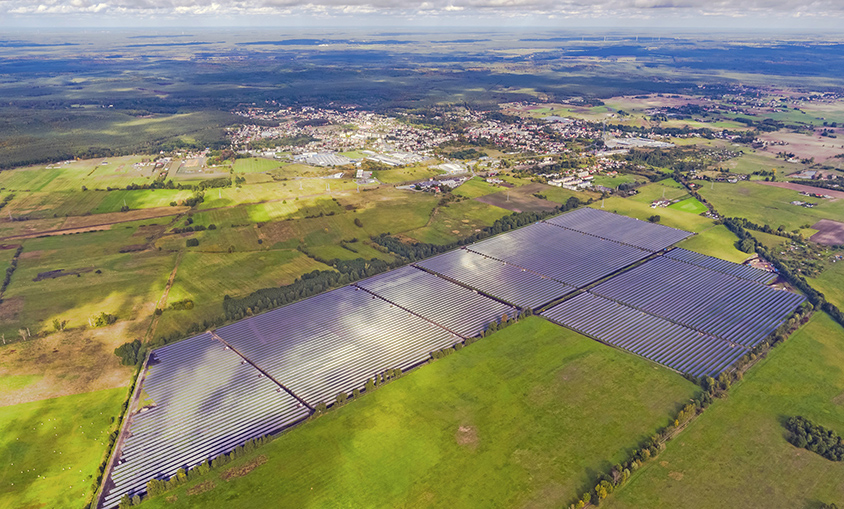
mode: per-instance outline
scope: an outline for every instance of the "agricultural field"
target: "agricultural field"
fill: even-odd
[[[420,181],[425,180],[443,175],[443,171],[427,166],[411,166],[409,167],[398,167],[382,170],[373,171],[373,177],[379,181],[388,184],[396,184]]]
[[[636,175],[628,174],[619,174],[615,176],[596,175],[593,180],[593,184],[613,188],[617,188],[619,185],[624,184],[647,181],[643,178]]]
[[[261,288],[287,285],[303,274],[316,270],[331,270],[328,266],[318,262],[295,250],[260,251],[228,253],[191,251],[185,253],[178,266],[176,277],[168,295],[168,303],[159,323],[156,336],[167,335],[181,331],[186,324],[217,319],[223,312],[222,303],[224,295],[240,297]],[[174,310],[169,305],[187,300],[192,301],[192,310]]]
[[[464,200],[437,207],[428,223],[424,227],[405,232],[404,235],[417,241],[438,244],[446,244],[477,233],[483,228],[492,225],[497,219],[509,215],[511,211],[474,200]]]
[[[787,175],[803,170],[805,165],[798,163],[789,162],[783,159],[775,157],[775,153],[763,151],[752,151],[744,149],[741,156],[722,162],[718,166],[721,168],[726,169],[733,173],[748,174],[758,171],[775,171],[777,178],[782,178]]]
[[[696,232],[704,230],[712,226],[715,221],[702,216],[670,208],[651,208],[648,204],[628,198],[612,197],[605,200],[598,200],[589,207],[602,209],[606,211],[646,220],[653,215],[660,215],[660,224],[688,231]]]
[[[263,158],[252,157],[250,158],[239,158],[235,159],[232,165],[232,168],[235,173],[262,173],[277,169],[282,166],[282,162],[275,160]]]
[[[687,238],[676,245],[679,247],[736,263],[741,263],[752,255],[742,252],[736,248],[737,237],[723,225],[719,225],[700,231],[697,235]]]
[[[650,205],[653,201],[661,199],[673,200],[682,199],[688,195],[688,191],[679,183],[672,179],[667,179],[648,184],[638,188],[636,194],[630,197],[631,200],[643,203]]]
[[[150,507],[210,507],[224,498],[242,507],[322,505],[326,503],[363,507],[495,505],[549,507],[565,505],[592,482],[591,473],[624,456],[626,450],[667,422],[671,415],[695,393],[696,387],[673,372],[615,350],[537,318],[531,318],[495,334],[455,354],[414,371],[360,399],[294,429],[264,447],[237,460],[230,468],[217,470],[162,497],[145,502]],[[226,473],[242,468],[249,475],[235,476]],[[614,394],[611,399],[589,397],[595,394]]]
[[[808,324],[775,349],[730,390],[729,398],[717,401],[674,440],[670,441],[658,459],[649,463],[633,476],[626,486],[604,501],[608,508],[656,507],[768,507],[775,508],[814,507],[822,503],[837,503],[844,499],[844,464],[833,462],[807,450],[796,448],[785,440],[784,420],[798,414],[837,432],[844,428],[844,407],[840,404],[844,393],[844,376],[840,368],[844,361],[844,330],[825,314],[816,314]]]
[[[759,184],[754,182],[740,182],[735,184],[715,183],[703,185],[698,192],[717,209],[719,213],[727,217],[743,217],[757,224],[767,224],[774,228],[783,225],[787,231],[799,229],[804,225],[811,225],[823,218],[838,219],[844,216],[844,200],[840,199],[835,200],[815,199],[800,195],[797,191]],[[807,208],[790,204],[794,200],[817,202],[817,207]]]
[[[482,177],[475,177],[456,188],[453,192],[455,195],[468,198],[476,198],[490,194],[500,192],[502,188],[498,186],[488,183]]]
[[[844,308],[844,260],[839,260],[834,263],[825,263],[825,269],[816,277],[809,280],[812,287],[823,293],[828,301],[840,308]]]
[[[0,460],[3,464],[0,468],[0,507],[16,508],[33,507],[82,507],[90,500],[97,470],[107,450],[109,434],[117,428],[116,418],[127,395],[127,388],[118,388],[32,402],[11,406],[0,407]]]
[[[87,326],[90,317],[106,312],[117,316],[118,320],[131,321],[149,317],[150,308],[161,294],[175,260],[175,254],[155,251],[121,253],[120,251],[145,245],[153,227],[142,227],[136,222],[103,231],[23,240],[24,249],[0,309],[7,318],[0,326],[0,333],[15,336],[22,325],[34,332],[52,330],[52,319],[67,320],[67,328]]]

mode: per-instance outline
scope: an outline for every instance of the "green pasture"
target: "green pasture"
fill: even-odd
[[[179,310],[165,309],[155,336],[167,335],[184,329],[187,324],[216,319],[223,313],[222,303],[224,296],[241,297],[258,289],[288,285],[303,274],[316,270],[331,270],[328,266],[322,264],[295,250],[276,250],[228,253],[189,251],[184,254],[179,266],[176,278],[168,296],[169,304],[187,299],[194,301],[194,308],[190,310]]]
[[[705,212],[709,209],[705,205],[693,197],[689,197],[678,202],[672,204],[667,208],[670,208],[693,214],[700,214]]]
[[[455,195],[472,199],[475,198],[493,193],[500,192],[503,188],[487,183],[482,177],[476,177],[464,183],[453,191]]]
[[[822,218],[837,220],[844,218],[844,200],[831,200],[809,199],[792,190],[750,182],[740,182],[736,184],[716,183],[702,186],[699,192],[704,198],[715,206],[719,213],[727,217],[742,217],[758,224],[767,224],[774,228],[782,225],[789,231],[800,228],[804,224],[813,224]],[[796,200],[818,202],[818,206],[810,208],[793,205],[789,202]]]
[[[708,228],[713,225],[714,221],[703,216],[693,214],[670,208],[652,208],[646,203],[626,198],[612,197],[603,201],[604,203],[603,210],[633,217],[638,219],[645,220],[654,215],[660,215],[660,224],[688,231],[698,232]],[[601,209],[602,200],[598,200],[589,206]]]
[[[344,407],[294,429],[232,464],[234,468],[260,455],[268,460],[246,476],[223,481],[219,469],[163,496],[144,503],[150,507],[214,507],[222,500],[238,507],[465,507],[469,506],[540,507],[563,507],[591,484],[596,473],[627,456],[627,450],[665,424],[695,392],[697,387],[669,370],[598,343],[538,318],[531,318],[495,334],[455,354],[414,371]],[[210,481],[216,486],[203,494],[187,495],[187,490],[197,483]]]
[[[622,184],[632,183],[642,180],[642,178],[631,174],[619,174],[615,176],[596,175],[593,180],[593,184],[604,186],[604,187],[615,188]]]
[[[373,177],[381,182],[389,184],[397,184],[407,182],[426,180],[430,178],[437,177],[445,172],[426,166],[412,166],[410,167],[397,167],[384,170],[377,170],[373,172]]]
[[[175,253],[153,251],[128,253],[119,253],[119,248],[146,242],[144,236],[134,236],[134,228],[118,228],[108,231],[24,240],[24,252],[5,295],[4,307],[17,310],[11,320],[4,320],[0,326],[0,332],[15,336],[19,327],[29,327],[33,333],[42,330],[52,330],[52,319],[68,320],[68,327],[87,326],[89,317],[105,312],[116,315],[119,320],[134,320],[148,315],[151,311],[150,305],[160,297],[175,260]],[[81,273],[36,281],[38,274],[59,269]]]
[[[118,425],[114,422],[127,395],[127,388],[118,388],[26,403],[0,408],[0,483],[0,507],[9,508],[62,507],[83,507],[92,495],[98,468],[107,450],[108,436]]]
[[[270,171],[278,168],[282,166],[282,162],[272,159],[253,157],[248,158],[236,158],[232,166],[235,173],[261,173]]]
[[[810,280],[810,283],[812,287],[824,294],[827,300],[841,309],[844,309],[844,261],[839,260],[834,263],[828,262],[823,271],[818,277]]]
[[[734,246],[738,239],[732,232],[722,225],[711,227],[700,232],[696,235],[688,238],[680,242],[677,246],[678,247],[708,255],[737,263],[741,263],[752,255],[739,250]]]
[[[656,200],[662,199],[673,200],[683,198],[689,194],[686,188],[672,179],[666,179],[661,181],[645,185],[637,188],[637,193],[628,199],[643,203],[649,204]]]
[[[491,225],[497,220],[512,213],[508,210],[473,200],[467,200],[438,207],[429,224],[425,226],[405,233],[409,237],[422,242],[438,244],[446,244],[472,235],[479,232],[483,228]]]
[[[786,441],[783,423],[790,416],[801,415],[840,434],[844,428],[844,370],[844,330],[825,314],[816,314],[808,324],[775,349],[730,390],[729,397],[718,401],[676,438],[668,443],[666,450],[637,473],[624,488],[610,496],[605,503],[608,508],[745,507],[786,508],[817,507],[822,503],[840,503],[844,498],[844,463],[832,462],[808,450],[796,448]]]
[[[735,173],[747,174],[751,174],[756,171],[776,171],[776,176],[780,178],[803,169],[804,165],[797,163],[791,163],[775,157],[777,151],[787,151],[787,147],[782,147],[782,150],[774,150],[774,152],[745,152],[740,156],[721,163],[718,166]]]

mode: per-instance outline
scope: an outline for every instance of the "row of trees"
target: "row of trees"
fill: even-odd
[[[513,213],[494,222],[492,226],[486,227],[473,235],[448,244],[434,244],[417,242],[407,243],[387,233],[372,237],[373,242],[384,247],[393,253],[398,255],[407,261],[412,262],[445,252],[464,245],[470,244],[494,235],[521,227],[541,220],[547,217],[579,207],[583,203],[576,197],[570,197],[566,203],[550,211],[542,212],[529,212]]]
[[[1,296],[5,291],[10,283],[12,276],[16,269],[19,257],[23,249],[22,245],[17,248],[15,252],[8,268],[6,268],[4,280],[0,286],[0,302],[2,302]]]
[[[797,447],[806,449],[816,453],[831,461],[844,461],[844,440],[835,432],[820,425],[815,424],[809,420],[801,416],[796,416],[788,419],[785,424],[785,428],[789,431],[788,441]]]

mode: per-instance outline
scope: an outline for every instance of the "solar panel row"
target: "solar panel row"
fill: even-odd
[[[215,333],[233,348],[312,406],[322,402],[330,403],[340,391],[350,393],[354,388],[363,388],[367,379],[388,369],[407,369],[428,359],[432,351],[452,346],[461,339],[436,325],[355,287],[344,287],[217,329]]]
[[[505,262],[568,285],[579,287],[589,284],[650,255],[648,251],[544,223],[537,223],[532,225],[470,245],[467,250],[501,261]]]
[[[356,285],[386,300],[437,324],[464,338],[477,336],[486,329],[488,324],[506,314],[510,317],[517,315],[517,310],[511,306],[500,303],[456,284],[412,266],[408,266],[369,278]]]
[[[692,235],[692,233],[592,208],[583,208],[545,220],[550,224],[565,228],[654,252],[662,250]]]
[[[180,468],[194,466],[209,458],[227,453],[247,440],[279,430],[308,416],[308,410],[252,366],[210,335],[206,333],[156,350],[142,387],[155,406],[134,415],[111,478],[113,485],[104,499],[106,507],[115,507],[124,493],[134,494],[146,492],[146,482],[153,478],[169,478]]]
[[[417,266],[455,281],[503,301],[522,308],[536,309],[575,290],[573,287],[515,266],[464,249],[460,249],[418,262]]]
[[[727,342],[589,293],[584,292],[546,311],[543,315],[554,322],[582,333],[603,342],[626,350],[682,372],[697,376],[705,375],[716,376],[733,362],[748,351],[744,348]]]
[[[777,276],[773,273],[749,266],[733,263],[728,261],[680,248],[676,248],[667,252],[664,256],[671,259],[688,263],[750,281],[766,284],[770,283]]]
[[[790,292],[778,290],[711,270],[663,257],[655,259],[598,285],[589,291],[593,293],[708,334],[752,348],[779,326],[786,317],[805,299],[801,296]]]

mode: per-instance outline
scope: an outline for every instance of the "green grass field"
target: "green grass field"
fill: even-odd
[[[373,177],[381,182],[389,184],[396,184],[400,183],[424,180],[441,175],[445,172],[425,166],[412,166],[401,168],[398,167],[385,170],[378,170],[373,172]]]
[[[750,182],[740,182],[736,184],[720,183],[708,184],[701,187],[700,194],[715,206],[719,213],[728,217],[744,217],[758,224],[767,224],[775,228],[782,224],[789,231],[800,228],[804,224],[813,224],[822,218],[837,220],[844,218],[844,200],[813,200],[801,195],[796,191]],[[818,206],[812,208],[790,205],[793,200],[819,202]]]
[[[423,367],[357,401],[291,431],[235,463],[235,467],[261,454],[269,461],[246,476],[223,482],[220,469],[167,495],[177,497],[171,504],[162,497],[144,503],[149,507],[214,507],[224,500],[236,507],[437,507],[496,506],[561,507],[592,482],[595,472],[622,458],[627,450],[669,420],[673,412],[694,394],[696,387],[675,373],[640,358],[620,352],[538,318],[531,318],[485,339],[449,357]],[[209,480],[217,487],[203,494],[186,495],[191,485]]]
[[[642,178],[629,174],[621,174],[614,176],[596,175],[593,180],[594,185],[601,185],[606,187],[615,188],[621,184],[637,182],[642,180]]]
[[[775,153],[759,152],[751,152],[747,151],[738,157],[726,161],[720,164],[721,167],[735,173],[750,174],[756,171],[776,171],[777,178],[781,178],[786,175],[803,169],[804,165],[797,163],[791,163],[775,157]]]
[[[672,179],[668,179],[645,185],[637,189],[637,193],[628,199],[642,203],[649,204],[656,200],[663,199],[672,200],[684,198],[688,195],[688,191],[681,185]]]
[[[737,263],[741,263],[751,255],[738,250],[735,245],[738,238],[723,225],[718,225],[705,230],[680,242],[677,246],[686,249]]]
[[[827,300],[840,308],[844,308],[844,261],[840,260],[834,263],[826,263],[826,267],[822,273],[816,278],[810,280],[810,284],[816,289],[825,295]]]
[[[252,157],[250,158],[239,158],[234,161],[233,166],[234,173],[261,173],[270,171],[278,168],[283,165],[281,162],[276,160],[263,158]]]
[[[610,496],[606,503],[608,508],[746,507],[787,508],[816,507],[821,503],[840,503],[844,498],[844,463],[835,463],[804,449],[797,449],[785,440],[783,420],[790,416],[801,415],[840,434],[844,429],[844,339],[844,330],[826,315],[818,314],[803,328],[772,352],[746,375],[745,379],[731,389],[728,399],[718,401],[674,440],[669,442],[663,454],[640,470],[622,490]]]
[[[82,507],[93,492],[92,485],[108,445],[108,435],[117,425],[113,423],[127,394],[125,387],[27,403],[0,408],[0,479],[0,508]]]
[[[224,295],[239,297],[261,288],[274,287],[290,284],[301,275],[314,270],[331,270],[328,266],[315,261],[298,251],[292,250],[261,251],[226,253],[188,252],[184,254],[177,271],[177,275],[168,297],[170,303],[190,298],[196,306],[190,310],[166,310],[162,316],[156,335],[167,335],[182,330],[186,324],[216,319],[223,313],[222,303]]]
[[[693,214],[700,214],[705,212],[709,209],[705,205],[693,197],[689,197],[678,202],[672,204],[667,208],[670,208]]]
[[[472,200],[468,200],[450,204],[438,208],[430,225],[407,232],[407,236],[419,241],[440,244],[445,244],[476,233],[486,226],[490,226],[498,219],[511,214],[510,211],[484,203]]]
[[[500,192],[502,188],[488,183],[483,179],[479,177],[475,177],[457,188],[452,192],[456,195],[469,198],[475,198],[493,193]]]
[[[648,203],[633,200],[629,198],[612,197],[605,200],[603,210],[646,220],[651,216],[660,215],[660,224],[693,232],[701,231],[711,226],[715,223],[710,219],[702,216],[670,208],[651,208]],[[589,206],[595,208],[601,208],[601,199]]]

